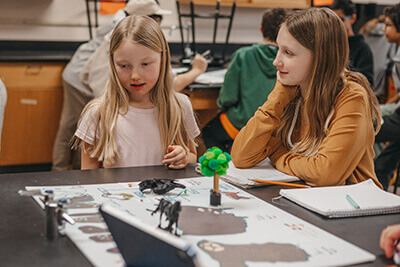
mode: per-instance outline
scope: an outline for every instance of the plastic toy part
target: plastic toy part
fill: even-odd
[[[145,189],[149,189],[153,191],[153,192],[157,194],[162,195],[176,188],[180,188],[185,189],[186,187],[185,185],[175,182],[175,180],[161,179],[149,179],[143,181],[139,183],[139,188],[142,193]]]

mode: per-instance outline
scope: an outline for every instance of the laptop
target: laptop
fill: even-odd
[[[108,204],[102,204],[99,209],[127,266],[180,266],[184,267],[195,266],[195,260],[196,256],[195,252],[189,243],[182,239],[166,231],[160,229],[156,227],[147,225],[139,219],[129,215],[122,211]]]

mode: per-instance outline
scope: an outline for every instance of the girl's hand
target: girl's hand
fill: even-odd
[[[278,99],[280,104],[284,107],[299,94],[299,90],[300,91],[298,86],[292,86],[284,85],[278,81],[277,81],[273,90],[268,98],[269,99]]]
[[[399,239],[400,239],[400,224],[396,224],[398,225],[393,225],[389,226],[382,231],[380,239],[380,246],[383,251],[384,249],[385,254],[387,258],[391,258],[395,249],[395,241]]]
[[[197,70],[200,74],[205,72],[207,70],[208,64],[207,60],[202,55],[198,54],[197,53],[193,59],[192,66],[192,70]]]
[[[164,156],[164,160],[162,160],[161,164],[169,164],[169,168],[174,169],[181,169],[187,166],[187,155],[185,150],[181,146],[177,145],[169,145],[167,149],[168,153]]]

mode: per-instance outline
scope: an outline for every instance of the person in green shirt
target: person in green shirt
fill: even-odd
[[[272,64],[276,56],[277,52],[276,38],[280,26],[287,14],[287,10],[280,8],[271,8],[264,12],[260,29],[263,36],[262,42],[248,47],[243,47],[239,49],[233,54],[232,59],[224,80],[217,102],[220,113],[214,118],[203,128],[202,135],[206,147],[217,146],[228,152],[230,151],[233,141],[240,130],[254,114],[258,107],[262,105],[266,100],[269,94],[275,86],[277,68]]]

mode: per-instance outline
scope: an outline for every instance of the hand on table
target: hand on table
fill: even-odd
[[[384,250],[385,254],[387,258],[391,258],[393,255],[395,248],[395,242],[400,239],[400,224],[396,224],[398,225],[392,225],[387,227],[382,231],[380,239],[380,246],[382,250]],[[399,249],[400,245],[397,241],[397,250]]]
[[[176,145],[169,145],[167,149],[168,153],[164,156],[164,160],[162,160],[161,164],[169,164],[169,168],[174,169],[181,169],[187,166],[187,156],[186,152],[183,148],[182,146]]]

